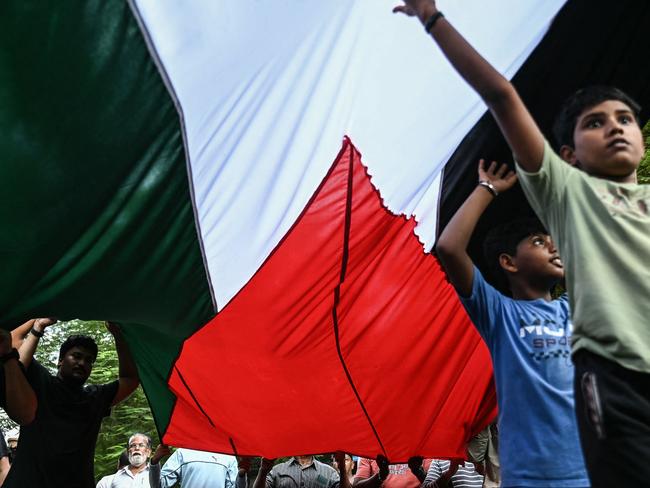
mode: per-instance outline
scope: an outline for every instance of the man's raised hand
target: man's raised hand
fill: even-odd
[[[275,462],[275,458],[268,459],[264,457],[261,458],[260,470],[266,473],[270,472],[273,467]]]
[[[57,322],[57,318],[36,318],[32,327],[39,332],[43,332],[45,328],[49,327]]]
[[[121,333],[121,331],[120,327],[117,323],[109,321],[106,321],[105,324],[107,329],[114,337],[117,332],[117,334]]]
[[[248,456],[239,456],[237,457],[238,467],[238,473],[240,476],[244,476],[246,474],[250,471],[251,467],[252,458]]]
[[[168,457],[171,453],[169,446],[163,443],[160,443],[155,450],[150,462],[153,464],[157,464],[164,457]]]

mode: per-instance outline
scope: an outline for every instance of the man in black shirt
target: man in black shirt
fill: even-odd
[[[19,350],[21,361],[25,367],[28,380],[37,396],[38,404],[35,421],[21,428],[20,441],[12,468],[3,488],[37,487],[42,488],[94,488],[94,449],[102,419],[110,413],[110,407],[125,399],[139,384],[137,370],[119,329],[115,324],[106,324],[114,338],[119,361],[119,379],[111,383],[102,385],[84,385],[90,374],[97,355],[97,346],[92,338],[85,336],[71,336],[60,347],[57,376],[53,376],[33,358],[39,339],[43,336],[45,328],[55,322],[48,319],[37,319]]]

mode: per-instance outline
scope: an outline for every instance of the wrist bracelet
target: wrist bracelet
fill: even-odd
[[[443,17],[444,17],[444,14],[440,11],[435,12],[437,13],[432,14],[426,22],[424,26],[425,30],[426,33],[429,34],[435,25],[438,20]]]
[[[1,356],[0,357],[0,362],[1,364],[5,364],[8,360],[13,359],[19,360],[19,354],[16,348],[12,348],[10,352]]]
[[[494,186],[490,181],[484,180],[478,181],[478,185],[483,187],[487,189],[494,197],[498,197],[498,192]]]
[[[33,335],[38,338],[42,338],[44,335],[44,331],[38,331],[33,327],[32,327],[29,332]]]

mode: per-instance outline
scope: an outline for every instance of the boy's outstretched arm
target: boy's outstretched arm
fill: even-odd
[[[519,165],[528,172],[536,172],[540,169],[544,148],[544,137],[516,91],[513,85],[489,64],[455,29],[443,16],[436,20],[430,32],[433,38],[455,69],[465,80],[483,99],[494,116]],[[401,12],[410,16],[417,16],[424,25],[439,11],[434,0],[404,0],[404,5],[395,7],[393,12]]]
[[[467,252],[467,247],[478,220],[497,194],[507,190],[513,186],[517,179],[516,175],[513,171],[509,171],[505,163],[497,168],[497,163],[493,161],[486,170],[483,159],[479,161],[479,182],[487,182],[493,187],[492,189],[482,183],[478,185],[448,223],[436,244],[436,251],[450,281],[460,295],[466,297],[471,296],[473,281],[473,263]]]

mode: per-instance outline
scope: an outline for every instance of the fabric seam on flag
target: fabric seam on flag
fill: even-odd
[[[212,281],[210,274],[200,223],[196,201],[190,157],[190,153],[187,138],[185,118],[181,104],[162,61],[159,56],[150,33],[134,0],[128,0],[128,4],[131,9],[142,34],[150,54],[159,72],[165,86],[175,106],[179,119],[185,155],[186,166],[190,196],[190,201],[193,209],[195,228],[203,262],[214,313],[218,313],[218,307]]]
[[[201,412],[206,418],[209,422],[212,427],[216,429],[216,426],[210,417],[207,413],[203,408],[184,378],[177,366],[174,366],[174,368],[178,374],[179,378],[194,401]]]
[[[347,189],[343,241],[343,247],[339,282],[334,291],[334,303],[332,309],[332,315],[336,347],[338,356],[349,383],[370,426],[378,442],[384,456],[387,456],[385,448],[356,387],[343,357],[340,345],[337,308],[340,301],[340,290],[345,278],[349,254],[349,241],[351,226],[353,179],[353,174],[354,154],[355,148],[349,139],[346,138],[349,145],[350,156],[349,156]]]

